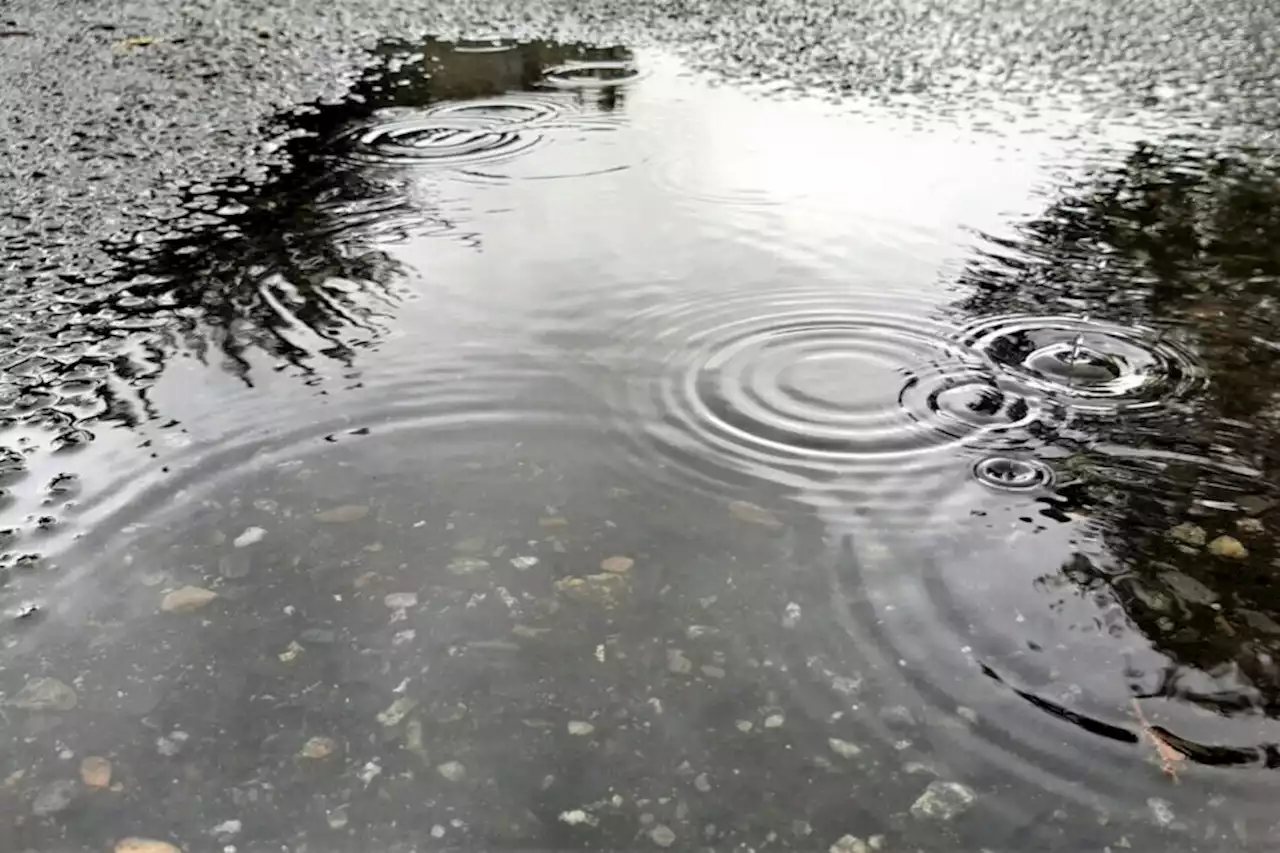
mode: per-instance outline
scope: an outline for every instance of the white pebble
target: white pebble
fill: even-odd
[[[233,544],[237,548],[243,548],[254,544],[263,540],[266,535],[266,531],[260,527],[253,526],[248,528],[234,540]]]

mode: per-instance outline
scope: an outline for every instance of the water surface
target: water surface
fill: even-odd
[[[1275,152],[1152,105],[1104,126],[1063,105],[941,116],[908,105],[781,96],[693,71],[662,51],[495,40],[385,44],[345,100],[292,111],[268,132],[290,165],[263,181],[191,186],[188,209],[110,247],[118,264],[108,280],[67,278],[55,312],[12,318],[4,388],[4,633],[2,839],[6,849],[103,849],[129,835],[169,840],[187,850],[710,847],[884,849],[1264,849],[1275,842],[1276,678],[1274,388]]]

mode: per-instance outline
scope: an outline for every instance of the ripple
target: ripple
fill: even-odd
[[[673,470],[694,473],[713,486],[753,479],[810,492],[870,490],[869,476],[913,479],[919,490],[926,490],[932,473],[982,449],[990,452],[1023,446],[1039,412],[1027,399],[1006,387],[986,359],[955,341],[954,328],[927,319],[928,313],[894,313],[884,302],[834,297],[830,293],[796,292],[779,295],[692,303],[651,311],[637,321],[632,340],[641,365],[623,368],[635,377],[620,417],[632,426],[644,453],[658,456]],[[646,358],[660,347],[667,352]]]
[[[439,117],[428,113],[379,122],[349,131],[343,138],[348,147],[347,154],[351,159],[377,165],[398,166],[434,166],[457,168],[503,160],[517,156],[540,144],[545,136],[534,127],[490,121],[482,117],[450,116]]]
[[[1022,491],[1044,487],[1052,484],[1054,480],[1053,471],[1048,465],[1037,460],[1020,459],[1002,456],[984,458],[975,465],[974,472],[979,481],[995,488],[1014,491]]]
[[[959,340],[985,355],[1027,396],[1045,398],[1079,413],[1104,414],[1147,412],[1158,410],[1192,393],[1204,381],[1204,371],[1191,355],[1151,330],[1065,316],[1010,315],[984,319],[965,328]]]
[[[638,67],[634,62],[626,60],[613,60],[611,61],[591,61],[571,63],[549,68],[543,71],[542,84],[552,88],[565,89],[600,89],[626,85],[634,82],[642,76]]]

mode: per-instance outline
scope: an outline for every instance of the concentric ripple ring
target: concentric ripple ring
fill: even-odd
[[[1049,400],[1079,413],[1110,414],[1154,411],[1190,394],[1204,381],[1204,370],[1190,353],[1149,329],[1065,316],[1009,315],[984,319],[964,328],[959,341],[988,357],[998,370],[1026,395]]]

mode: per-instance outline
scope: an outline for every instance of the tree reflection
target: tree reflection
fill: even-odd
[[[626,49],[536,42],[446,42],[432,39],[421,42],[390,42],[380,46],[370,67],[339,103],[316,103],[282,117],[271,130],[282,141],[282,166],[252,188],[234,179],[214,187],[191,187],[181,215],[162,231],[139,235],[115,247],[119,283],[110,294],[79,306],[78,322],[82,331],[157,328],[163,353],[189,352],[207,361],[217,357],[224,368],[251,383],[250,354],[256,350],[309,373],[308,363],[318,355],[347,363],[381,334],[383,320],[394,311],[401,270],[384,246],[408,234],[432,234],[479,247],[480,236],[417,191],[410,197],[411,175],[372,170],[341,157],[333,142],[340,132],[388,108],[417,108],[441,101],[488,97],[537,88],[547,69],[573,62],[630,59]],[[622,102],[617,86],[571,95],[598,100],[597,109],[613,110]]]
[[[1274,485],[1280,472],[1280,446],[1273,437],[1280,422],[1280,307],[1274,290],[1280,279],[1280,172],[1257,151],[1213,153],[1193,148],[1140,145],[1109,166],[1065,188],[1042,215],[1018,226],[1016,239],[991,239],[962,275],[971,294],[956,306],[967,315],[1018,313],[1080,315],[1190,334],[1210,380],[1196,396],[1154,419],[1082,417],[1058,437],[1074,451],[1052,514],[1075,512],[1089,518],[1107,546],[1108,560],[1077,556],[1046,582],[1109,594],[1122,605],[1131,620],[1171,662],[1161,673],[1134,673],[1130,685],[1136,694],[1177,697],[1224,714],[1251,713],[1280,714],[1280,602],[1274,594],[1277,553],[1273,531],[1280,522]],[[1221,535],[1231,537],[1248,551],[1244,558],[1213,553],[1231,549],[1208,544]]]

